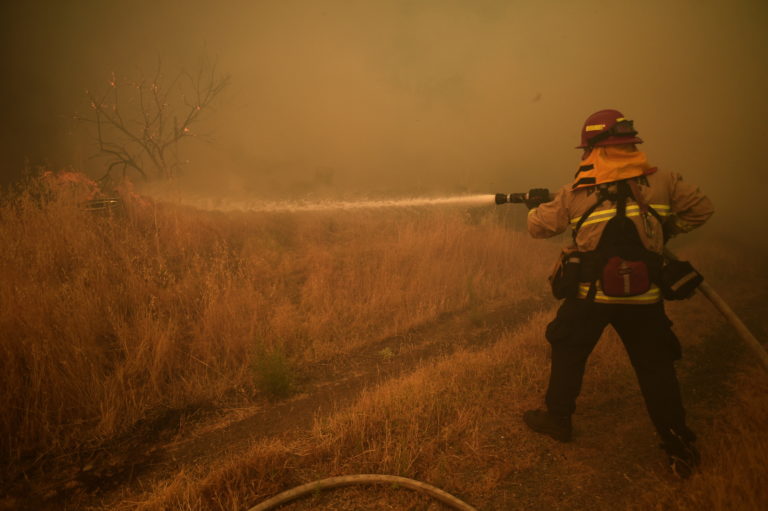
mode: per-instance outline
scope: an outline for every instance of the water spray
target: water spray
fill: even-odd
[[[300,201],[231,200],[221,200],[206,198],[182,198],[178,201],[184,205],[195,207],[202,210],[229,211],[276,212],[311,212],[357,210],[389,208],[406,208],[440,206],[479,206],[492,205],[494,201],[494,194],[475,194],[467,195],[432,197],[420,197],[354,201],[334,200]]]

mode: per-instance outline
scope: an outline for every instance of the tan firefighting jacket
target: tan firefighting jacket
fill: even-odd
[[[633,178],[637,182],[644,201],[657,212],[664,221],[668,233],[675,234],[688,232],[705,223],[714,212],[712,203],[696,186],[683,180],[679,174],[656,169],[653,173]],[[566,185],[558,191],[553,200],[528,211],[528,232],[535,238],[545,238],[557,235],[577,225],[582,215],[596,203],[598,194],[595,186],[572,190],[572,185]],[[575,241],[564,250],[592,251],[596,248],[607,222],[616,215],[616,204],[606,201],[592,212],[579,228]],[[641,215],[641,207],[630,197],[627,202],[626,215],[634,222],[641,239],[647,249],[662,254],[664,246],[664,232],[662,226],[651,212]],[[604,295],[598,285],[595,301],[603,303],[653,303],[661,300],[661,292],[655,284],[646,294],[630,297],[611,297]],[[590,283],[581,283],[578,297],[586,298]],[[614,184],[607,186],[616,188]]]

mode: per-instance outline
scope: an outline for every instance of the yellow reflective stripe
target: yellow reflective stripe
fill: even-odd
[[[602,222],[606,222],[615,216],[615,214],[610,216],[594,218],[590,217],[590,219],[584,222],[582,226],[590,225]],[[639,211],[634,212],[627,212],[625,217],[637,217],[641,215]]]
[[[587,225],[606,220],[616,215],[616,208],[610,209],[598,210],[589,215],[588,220],[582,225]],[[651,205],[658,214],[663,217],[669,215],[670,205],[657,204],[659,205]],[[633,204],[626,207],[627,216],[638,216],[640,209],[638,205]],[[577,224],[581,218],[581,215],[570,220],[570,224]]]
[[[655,303],[661,299],[661,292],[658,286],[654,285],[645,293],[640,295],[623,297],[614,297],[605,295],[602,291],[598,281],[594,301],[600,303],[636,303]],[[587,297],[590,287],[590,283],[580,283],[577,297],[583,299]]]
[[[582,227],[589,225],[595,224],[597,223],[606,222],[615,216],[615,214],[612,215],[603,217],[591,218],[583,223]]]
[[[615,216],[616,215],[612,215],[609,217],[604,217],[596,218],[585,221],[582,225],[582,227],[598,223],[605,222],[606,222]],[[629,216],[631,215],[626,215]]]
[[[650,304],[657,303],[662,299],[659,297],[655,298],[646,300],[642,299],[636,299],[639,297],[628,297],[624,298],[614,297],[604,297],[602,298],[595,298],[595,303],[614,304],[638,305],[645,304]],[[610,300],[606,299],[610,298]]]
[[[611,217],[615,215],[616,211],[616,209],[610,209],[606,210],[603,210],[594,212],[588,217],[591,218],[598,217],[602,215],[610,214]],[[570,221],[571,224],[575,224],[579,222],[581,218],[581,216],[573,218]]]
[[[529,216],[536,211],[537,208],[535,207],[531,209],[530,209],[527,214]]]
[[[589,125],[585,126],[585,131],[596,131],[604,129],[607,126],[604,124],[597,124],[593,125]],[[626,120],[624,117],[618,117],[620,118],[616,118],[615,122],[618,122]]]

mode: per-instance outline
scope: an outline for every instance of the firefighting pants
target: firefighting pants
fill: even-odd
[[[591,301],[573,298],[565,300],[559,309],[555,318],[547,327],[546,336],[551,346],[551,373],[545,402],[550,413],[561,416],[570,416],[575,410],[575,402],[580,392],[587,359],[601,336],[606,325],[611,324],[623,342],[637,376],[640,388],[650,417],[661,438],[665,440],[671,436],[692,435],[685,425],[685,414],[673,362],[681,357],[681,351],[679,341],[671,329],[671,322],[665,314],[663,303],[636,305],[595,303]]]

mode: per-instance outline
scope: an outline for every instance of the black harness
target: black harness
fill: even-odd
[[[637,200],[627,179],[616,182],[616,191],[610,190],[608,186],[598,186],[597,191],[596,201],[581,217],[573,229],[572,234],[575,245],[578,232],[588,219],[601,205],[607,201],[616,205],[616,215],[608,221],[595,250],[580,253],[581,257],[581,281],[591,283],[586,299],[593,300],[597,290],[597,283],[608,259],[613,256],[619,256],[628,260],[642,261],[646,263],[651,280],[657,284],[660,280],[660,276],[663,259],[661,255],[646,249],[641,240],[634,223],[626,216],[627,199],[632,197],[641,209],[641,216],[647,212],[651,213],[659,222],[659,229],[663,224],[663,220],[657,211],[649,205]]]

